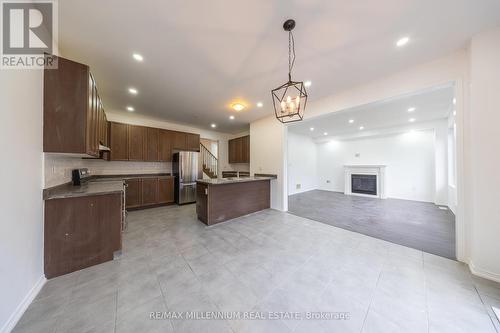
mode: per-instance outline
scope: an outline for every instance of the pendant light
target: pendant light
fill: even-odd
[[[295,54],[294,39],[292,31],[295,26],[295,20],[289,19],[283,23],[283,29],[288,32],[289,38],[289,50],[288,55],[289,61],[288,82],[271,91],[276,118],[283,123],[288,123],[303,120],[304,113],[308,96],[303,81],[292,81],[291,74],[295,60]]]

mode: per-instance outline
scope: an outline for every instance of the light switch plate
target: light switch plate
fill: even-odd
[[[296,184],[296,189],[301,189],[301,184]]]

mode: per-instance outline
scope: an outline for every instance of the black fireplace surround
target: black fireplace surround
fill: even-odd
[[[351,174],[351,192],[354,193],[372,195],[377,195],[377,175],[373,175]]]

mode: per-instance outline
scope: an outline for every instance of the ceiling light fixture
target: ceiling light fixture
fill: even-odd
[[[260,108],[263,107],[263,103],[261,102],[259,102],[255,105]]]
[[[235,116],[234,115],[230,115],[229,118],[230,120],[234,120],[235,118]]]
[[[354,121],[355,120],[351,119],[348,121],[350,124],[354,123]]]
[[[137,53],[135,53],[134,52],[133,57],[136,61],[141,62],[143,61],[143,56]]]
[[[360,126],[359,129],[360,130],[364,130],[364,126]]]
[[[312,84],[312,82],[310,81],[305,81],[304,84],[305,87],[310,87]]]
[[[216,128],[218,126],[214,123],[212,123],[211,126],[212,128]]]
[[[239,111],[238,112],[243,110],[246,107],[242,104],[240,103],[236,103],[232,105],[232,107],[235,111]]]
[[[456,102],[456,98],[453,98],[453,103],[455,106]]]
[[[314,131],[314,127],[312,127],[311,126],[310,131]]]
[[[414,122],[417,120],[415,118],[411,118],[410,117],[409,122]]]
[[[457,113],[455,109],[453,112],[453,116],[456,116]]]
[[[127,111],[131,112],[135,111],[134,107],[130,106],[128,106],[126,107]]]
[[[410,107],[410,109],[409,107],[407,111],[410,112],[410,113],[415,111],[417,109],[414,107]]]
[[[329,134],[326,132],[324,132],[323,135],[326,136]]]
[[[397,47],[401,47],[406,45],[409,41],[410,40],[409,37],[404,37],[400,39],[396,42]]]
[[[289,19],[283,23],[283,29],[288,32],[289,45],[288,60],[288,81],[284,84],[276,88],[271,91],[276,118],[281,122],[284,123],[299,121],[303,120],[303,117],[306,106],[307,98],[307,94],[304,83],[300,81],[292,81],[291,74],[295,61],[295,52],[294,39],[292,31],[295,26],[295,20]]]
[[[138,93],[137,89],[133,88],[130,88],[128,89],[129,93],[130,93],[134,95],[138,94]]]

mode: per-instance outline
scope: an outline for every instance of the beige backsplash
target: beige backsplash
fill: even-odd
[[[107,161],[95,159],[84,159],[77,157],[45,153],[44,156],[44,189],[71,181],[71,170],[79,168],[88,168],[92,174],[97,175],[126,174],[160,173],[167,172],[171,172],[172,166],[170,162],[140,162],[118,161]]]

